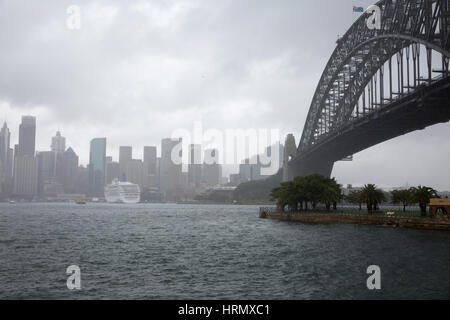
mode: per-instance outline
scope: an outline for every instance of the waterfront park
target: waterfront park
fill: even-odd
[[[303,177],[296,177],[290,181],[283,182],[277,187],[273,188],[270,194],[271,200],[275,202],[277,212],[284,213],[288,212],[328,213],[338,213],[364,215],[388,215],[400,217],[426,217],[437,216],[448,217],[448,212],[445,204],[450,201],[449,199],[442,199],[443,205],[434,210],[430,210],[430,203],[439,198],[437,191],[431,187],[425,186],[420,186],[395,190],[387,192],[373,184],[367,184],[357,190],[350,191],[348,194],[344,195],[341,187],[334,178],[330,178],[317,174]]]

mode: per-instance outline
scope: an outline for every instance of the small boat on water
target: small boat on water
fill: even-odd
[[[77,198],[75,202],[77,204],[86,204],[86,202],[84,198]]]

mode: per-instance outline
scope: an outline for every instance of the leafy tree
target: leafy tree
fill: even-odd
[[[277,209],[283,212],[284,212],[285,207],[287,204],[287,190],[286,186],[282,184],[280,187],[275,188],[271,191],[270,198],[271,196],[271,201],[276,201]]]
[[[313,208],[315,209],[317,204],[320,203],[323,197],[323,192],[325,185],[325,177],[319,174],[313,174],[303,178],[302,184],[303,194],[303,198],[307,201],[311,202]]]
[[[400,190],[395,190],[391,191],[391,201],[393,204],[397,204],[401,203],[403,206],[403,210],[405,213],[406,209],[406,205],[412,204],[413,199],[413,195],[411,189],[402,189]]]
[[[433,188],[424,186],[417,186],[419,187],[414,187],[410,189],[410,191],[412,195],[412,200],[414,203],[418,203],[421,211],[421,216],[426,216],[426,211],[427,205],[430,201],[431,198],[439,198],[436,191]]]
[[[277,205],[278,209],[284,212],[285,207],[288,206],[291,211],[298,211],[298,198],[297,187],[295,181],[288,181],[286,182],[282,182],[280,187],[274,188],[271,193],[271,201],[276,200]]]
[[[331,180],[330,178],[325,178],[325,179],[322,183],[321,202],[325,204],[327,211],[329,211],[332,204],[334,209],[336,209],[336,206],[337,202],[340,202],[342,198],[342,194],[340,186],[333,177]]]
[[[337,204],[342,198],[340,186],[333,177],[332,179],[316,174],[304,177],[297,177],[291,181],[281,183],[280,187],[275,188],[272,190],[271,197],[272,201],[276,200],[278,208],[283,211],[286,206],[289,206],[290,210],[298,210],[299,204],[302,209],[308,209],[308,203],[311,203],[314,209],[318,203],[324,203],[328,211],[330,209],[332,204],[335,209]]]
[[[361,212],[362,208],[362,203],[364,203],[364,200],[362,191],[352,191],[346,196],[346,200],[350,203],[359,205],[359,209]]]
[[[362,193],[362,197],[367,206],[368,213],[372,213],[373,211],[377,210],[379,204],[386,200],[386,196],[382,190],[377,188],[375,184],[368,184],[363,187]]]

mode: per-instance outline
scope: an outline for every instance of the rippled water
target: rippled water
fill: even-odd
[[[73,204],[0,204],[0,298],[41,299],[238,299],[333,299],[450,298],[450,232],[417,230],[355,225],[333,225],[305,224],[259,219],[257,206],[129,205],[90,204],[84,206]],[[379,265],[381,269],[382,291],[369,291],[366,286],[366,268],[370,265]],[[66,269],[70,265],[77,265],[81,267],[82,290],[68,291]]]

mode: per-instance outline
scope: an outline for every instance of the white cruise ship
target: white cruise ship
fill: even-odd
[[[129,204],[138,203],[140,200],[140,190],[139,185],[128,182],[119,182],[118,180],[114,180],[113,182],[105,187],[105,198],[108,203],[124,203]]]

